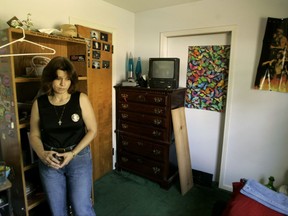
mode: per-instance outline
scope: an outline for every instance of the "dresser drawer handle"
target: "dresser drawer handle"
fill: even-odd
[[[123,119],[127,119],[128,118],[128,114],[124,113],[122,113],[121,116]]]
[[[141,95],[138,95],[137,99],[138,97],[138,101],[145,102],[146,100],[145,96]]]
[[[128,162],[128,158],[126,157],[121,157],[122,162]]]
[[[122,124],[122,128],[125,129],[129,128],[128,127],[128,124]]]
[[[163,98],[159,97],[154,97],[154,102],[157,103],[161,103],[163,100]]]
[[[161,125],[162,121],[161,119],[154,119],[154,121],[153,121],[155,125]]]
[[[121,104],[121,107],[124,109],[126,109],[130,106],[127,104]]]
[[[158,167],[152,167],[154,174],[159,174],[161,169]]]
[[[154,113],[157,114],[162,114],[163,113],[163,109],[159,108],[154,108]]]
[[[126,94],[122,93],[121,96],[125,102],[127,102],[128,94]]]
[[[154,156],[155,154],[156,156],[161,154],[161,151],[157,149],[154,149],[153,152]]]
[[[143,146],[143,142],[139,142],[138,140],[137,145],[139,146]]]
[[[124,146],[128,146],[129,142],[124,140],[122,142],[123,147]]]
[[[156,130],[155,130],[152,132],[153,136],[157,137],[156,136],[158,137],[161,136],[161,132]]]

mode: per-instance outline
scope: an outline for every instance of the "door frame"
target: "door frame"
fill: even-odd
[[[213,27],[194,29],[184,30],[165,32],[160,32],[160,48],[159,52],[161,57],[167,57],[168,51],[168,39],[174,37],[178,37],[197,36],[201,35],[205,36],[212,34],[223,33],[227,33],[231,34],[231,42],[230,47],[231,45],[230,53],[229,70],[228,85],[227,96],[224,125],[223,137],[222,152],[220,147],[221,157],[221,162],[219,183],[219,187],[227,190],[231,190],[231,185],[225,185],[224,182],[227,172],[226,168],[227,158],[227,154],[229,135],[229,126],[231,118],[232,100],[233,90],[232,85],[233,87],[234,73],[234,64],[236,45],[236,40],[237,26],[231,25],[233,26],[227,26]]]

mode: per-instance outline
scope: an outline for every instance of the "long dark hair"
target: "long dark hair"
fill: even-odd
[[[71,84],[68,90],[68,93],[74,93],[76,90],[77,85],[78,81],[78,76],[73,64],[72,63],[68,58],[60,56],[57,56],[50,60],[49,62],[44,69],[43,72],[41,80],[41,89],[42,93],[50,95],[54,95],[54,92],[52,86],[52,82],[58,77],[57,74],[57,70],[62,70],[66,72],[68,76],[68,77],[71,81]]]

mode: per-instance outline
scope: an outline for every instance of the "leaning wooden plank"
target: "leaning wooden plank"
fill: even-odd
[[[190,155],[187,131],[185,113],[185,108],[183,107],[179,107],[181,108],[174,109],[171,111],[172,115],[173,126],[175,138],[176,150],[178,164],[180,183],[181,190],[181,194],[183,195],[187,192],[193,187],[193,183],[192,172]]]

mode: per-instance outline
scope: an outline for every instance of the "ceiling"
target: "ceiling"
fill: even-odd
[[[111,4],[130,11],[135,13],[149,10],[161,8],[165,7],[178,5],[188,3],[199,1],[202,1],[200,0],[102,0],[104,1]]]

